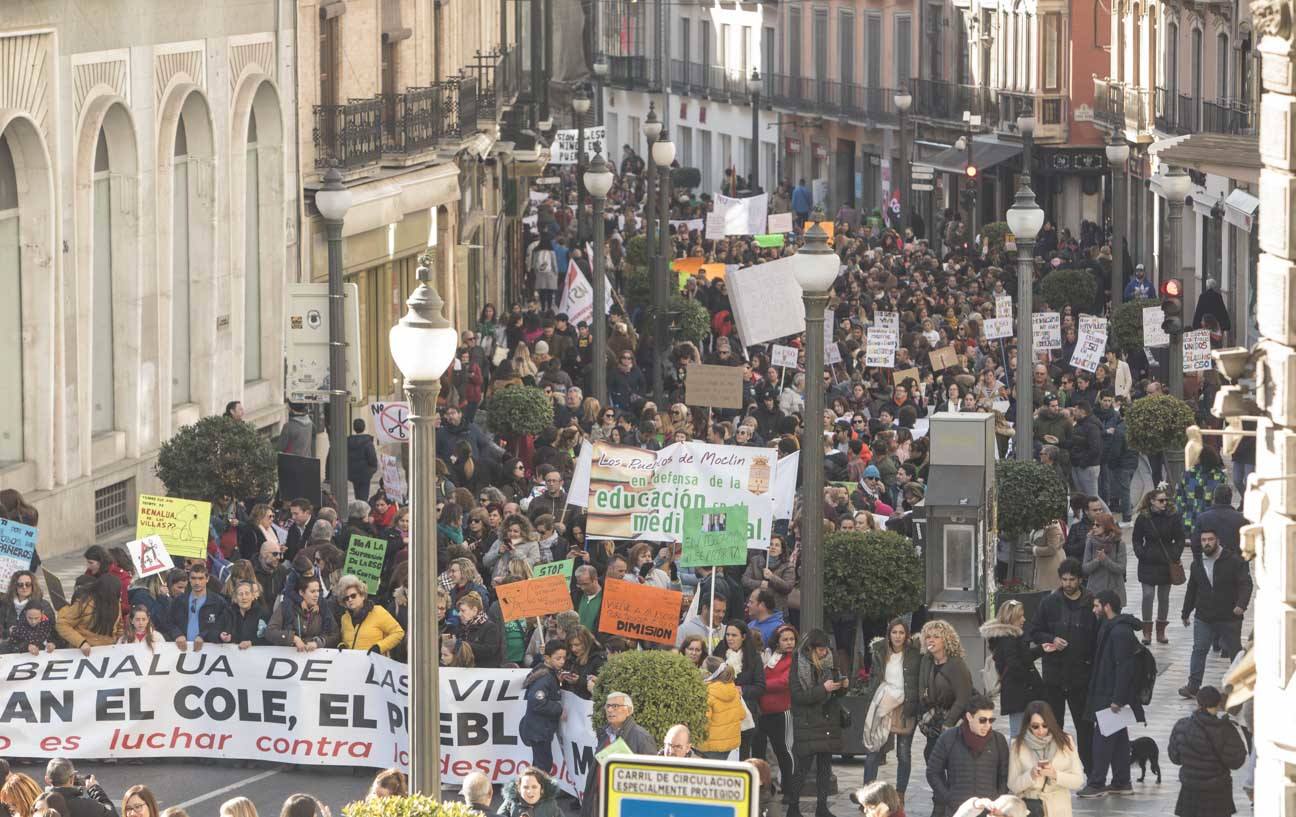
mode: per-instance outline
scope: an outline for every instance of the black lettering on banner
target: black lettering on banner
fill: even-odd
[[[23,692],[15,692],[10,695],[0,713],[0,723],[8,723],[19,722],[33,724],[48,724],[57,721],[67,723],[72,721],[74,705],[73,692],[65,689],[58,694],[52,691],[42,690],[39,699],[39,717],[27,693]]]
[[[408,711],[407,707],[402,707],[394,703],[388,702],[386,707],[388,716],[388,727],[390,732],[394,734],[398,733],[406,728],[405,725],[408,719]]]
[[[488,730],[488,717],[485,713],[467,712],[459,712],[455,713],[441,712],[441,742],[443,746],[471,747],[489,744],[497,746],[516,746],[519,742],[518,736],[509,730],[508,715],[504,712],[490,713]]]
[[[96,721],[106,722],[117,721],[133,721],[152,720],[155,716],[154,711],[144,709],[142,705],[142,690],[138,688],[101,689],[97,691],[95,714]]]
[[[267,665],[266,680],[286,680],[295,679],[304,682],[326,682],[329,669],[333,662],[327,659],[309,659],[299,666],[298,662],[292,659],[275,657]]]
[[[365,695],[330,694],[325,693],[320,695],[319,710],[319,724],[323,727],[334,727],[377,728],[377,721],[365,715]]]

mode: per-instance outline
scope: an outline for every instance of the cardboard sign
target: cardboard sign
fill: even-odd
[[[763,193],[743,198],[732,198],[718,192],[715,197],[715,208],[726,214],[726,235],[752,235],[761,233],[767,229],[768,217],[768,193]]]
[[[1006,318],[1011,320],[1013,316],[1012,299],[1012,295],[1004,294],[995,297],[995,314],[997,318]]]
[[[743,405],[742,396],[742,380],[743,370],[735,366],[694,364],[687,367],[685,385],[685,404],[692,406],[705,406],[715,408],[741,409]]]
[[[952,345],[929,351],[929,359],[931,367],[934,371],[939,371],[958,364],[958,357]]]
[[[1077,324],[1077,335],[1088,333],[1093,334],[1100,334],[1106,337],[1108,330],[1108,323],[1105,317],[1090,315],[1082,313],[1079,317]]]
[[[893,383],[897,385],[903,384],[907,380],[912,380],[915,388],[920,381],[920,375],[919,370],[915,367],[893,371]]]
[[[794,271],[801,261],[792,256],[740,269],[727,275],[727,280],[730,302],[739,336],[749,345],[756,345],[800,334],[805,331],[803,294],[794,276]],[[771,309],[771,304],[777,304],[779,308]]]
[[[1203,329],[1184,332],[1182,338],[1183,360],[1183,372],[1206,371],[1212,369],[1210,339],[1210,330]]]
[[[828,236],[828,243],[831,247],[834,243],[835,224],[831,221],[823,221],[818,223]],[[804,232],[809,232],[815,222],[810,221],[805,221],[803,228]]]
[[[1106,334],[1083,333],[1079,337],[1070,362],[1070,366],[1094,373],[1102,360],[1106,345]]]
[[[600,618],[600,632],[674,646],[681,615],[682,592],[662,589],[621,580],[612,579],[606,582]]]
[[[161,573],[174,568],[173,560],[167,552],[162,539],[155,534],[141,539],[127,542],[127,548],[135,568],[136,575],[142,578],[157,573]]]
[[[743,565],[747,561],[747,510],[745,506],[731,506],[701,507],[686,508],[684,512],[683,545],[679,567]]]
[[[1062,349],[1060,313],[1054,312],[1041,312],[1032,314],[1032,326],[1033,346],[1036,351],[1044,351]]]
[[[769,214],[767,221],[767,232],[771,234],[784,234],[793,232],[793,216],[791,212],[785,213]]]
[[[211,522],[211,506],[209,502],[141,494],[138,499],[136,531],[136,539],[142,539],[155,534],[162,539],[169,554],[186,558],[201,559],[206,558],[209,529]]]
[[[377,594],[380,583],[388,544],[386,540],[353,534],[349,541],[343,571],[343,575],[355,575],[366,583],[369,594]]]
[[[984,337],[991,340],[1010,337],[1014,334],[1013,327],[1013,320],[1009,317],[996,317],[984,321]]]
[[[707,214],[706,219],[705,239],[710,240],[720,240],[725,238],[726,218],[726,212],[718,210]]]
[[[0,518],[0,589],[8,589],[12,575],[16,572],[30,569],[38,538],[38,529],[15,521]]]
[[[404,444],[409,442],[411,431],[409,420],[410,409],[408,402],[376,402],[370,404],[371,423],[377,444]]]
[[[779,345],[772,345],[771,358],[771,365],[777,367],[797,367],[799,360],[799,352],[795,347]]]
[[[727,265],[723,263],[706,263],[701,266],[700,270],[708,281],[725,278],[727,273]]]
[[[568,581],[561,575],[549,575],[544,577],[498,585],[495,589],[500,603],[503,617],[506,622],[573,610],[571,593]]]
[[[538,564],[534,567],[532,572],[533,578],[540,578],[557,575],[563,576],[566,580],[570,581],[574,570],[574,559],[562,560]]]
[[[1170,337],[1163,329],[1164,314],[1160,305],[1143,308],[1142,315],[1143,345],[1148,348],[1169,347]]]

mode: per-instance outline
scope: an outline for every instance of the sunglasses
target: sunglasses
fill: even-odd
[[[352,592],[347,594],[343,597],[345,601],[349,601],[360,598],[360,593]]]
[[[1046,730],[1048,727],[1046,723],[1042,722],[1033,722],[1029,725],[1031,730]]]
[[[33,583],[30,581],[21,581],[16,583],[16,587],[23,588],[29,588],[33,586]]]
[[[996,721],[996,717],[977,717],[976,720],[979,724],[983,725],[992,724]]]

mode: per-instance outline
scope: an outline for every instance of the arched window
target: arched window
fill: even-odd
[[[1177,22],[1171,21],[1167,27],[1166,52],[1166,81],[1165,86],[1170,97],[1167,101],[1167,105],[1174,105],[1178,102],[1174,98],[1178,95],[1179,81],[1179,62],[1178,57],[1179,31]]]
[[[24,459],[24,348],[22,336],[22,289],[18,181],[13,156],[6,137],[0,134],[0,292],[5,294],[0,300],[0,350],[4,350],[7,373],[4,399],[0,401],[0,465],[18,463]]]
[[[1229,38],[1227,34],[1222,32],[1217,37],[1217,62],[1216,97],[1221,100],[1233,99],[1230,83],[1229,70],[1230,56]]]
[[[261,213],[257,125],[255,107],[250,112],[247,137],[246,170],[244,311],[244,381],[249,382],[258,380],[262,377],[261,344],[262,322],[260,217]]]
[[[172,405],[182,405],[192,401],[191,350],[190,221],[190,171],[188,159],[188,142],[183,116],[177,122],[173,161],[172,286],[172,327],[171,352]]]
[[[93,179],[93,238],[92,287],[93,299],[92,356],[92,404],[91,431],[96,435],[113,431],[116,426],[115,402],[114,321],[113,219],[116,208],[113,203],[113,184],[106,131],[101,127],[95,151]]]

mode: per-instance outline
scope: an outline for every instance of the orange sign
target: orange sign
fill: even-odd
[[[818,223],[822,229],[827,233],[829,246],[833,245],[834,239],[835,223],[831,221],[823,221]],[[803,229],[806,233],[811,229],[814,222],[810,221],[805,221]]]
[[[677,259],[672,262],[672,269],[678,272],[687,274],[691,276],[695,274],[706,262],[704,257],[686,257]]]
[[[682,593],[621,580],[612,579],[606,582],[600,617],[600,632],[674,646],[681,616]]]
[[[504,620],[511,621],[572,610],[573,606],[567,578],[559,573],[554,575],[498,585],[496,588]]]
[[[705,263],[700,268],[708,280],[723,279],[726,273],[726,265],[723,263]]]

